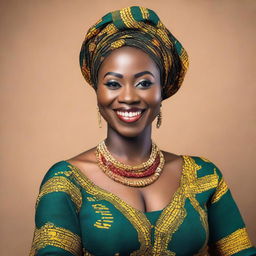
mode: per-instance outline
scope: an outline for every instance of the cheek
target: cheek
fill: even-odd
[[[114,99],[115,97],[114,92],[106,89],[104,86],[99,85],[99,87],[97,89],[96,93],[98,105],[105,106],[110,105]]]
[[[148,96],[148,103],[154,107],[155,106],[156,106],[160,105],[162,100],[161,93],[161,88],[159,87],[155,87],[152,91]]]

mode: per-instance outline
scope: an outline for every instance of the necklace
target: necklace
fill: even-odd
[[[156,157],[159,150],[156,145],[156,144],[152,142],[152,148],[151,153],[149,159],[141,164],[133,166],[129,165],[127,165],[115,159],[108,150],[106,146],[105,141],[103,141],[98,145],[97,149],[98,148],[102,155],[104,155],[105,159],[109,162],[113,163],[116,167],[123,169],[125,169],[131,171],[140,171],[147,168],[152,165]]]
[[[163,169],[165,161],[163,154],[152,141],[152,150],[149,159],[145,162],[141,164],[134,166],[127,165],[122,163],[115,159],[107,149],[104,141],[97,146],[96,151],[96,156],[98,165],[107,176],[116,181],[122,184],[135,187],[143,187],[151,184],[156,181],[159,177]]]

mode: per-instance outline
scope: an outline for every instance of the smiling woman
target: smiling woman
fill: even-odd
[[[256,251],[249,239],[244,222],[220,171],[212,162],[202,157],[182,156],[160,150],[151,138],[152,124],[155,118],[159,129],[162,120],[161,111],[162,101],[173,95],[180,88],[188,66],[188,61],[186,52],[180,43],[161,22],[154,11],[141,7],[135,6],[105,14],[87,33],[80,54],[80,63],[82,72],[86,80],[95,90],[100,115],[107,121],[107,134],[106,139],[93,148],[67,160],[58,162],[50,168],[42,182],[36,205],[36,226],[33,243],[30,255],[102,255],[106,256],[115,255],[171,255],[182,256],[201,255],[246,256],[255,255]]]
[[[101,114],[107,122],[109,132],[113,133],[117,133],[126,137],[136,137],[143,132],[151,133],[151,124],[160,111],[161,99],[161,92],[160,73],[158,67],[150,57],[143,51],[133,47],[129,47],[125,46],[113,51],[102,64],[99,70],[98,75],[97,96],[98,106]]]

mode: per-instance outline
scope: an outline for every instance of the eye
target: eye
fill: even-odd
[[[139,88],[145,89],[149,88],[153,83],[151,81],[147,80],[143,80],[139,82],[139,83],[135,86]]]
[[[122,86],[117,82],[115,81],[109,81],[103,84],[108,87],[108,88],[113,90],[118,89]]]

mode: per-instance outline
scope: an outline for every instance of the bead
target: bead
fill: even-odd
[[[153,142],[152,145],[152,151],[149,160],[139,165],[135,166],[130,166],[122,163],[113,158],[110,153],[107,149],[104,141],[97,146],[96,152],[96,156],[97,160],[99,166],[106,175],[117,182],[126,185],[136,187],[143,187],[151,184],[156,181],[159,177],[163,169],[165,161],[163,154],[157,147]]]

